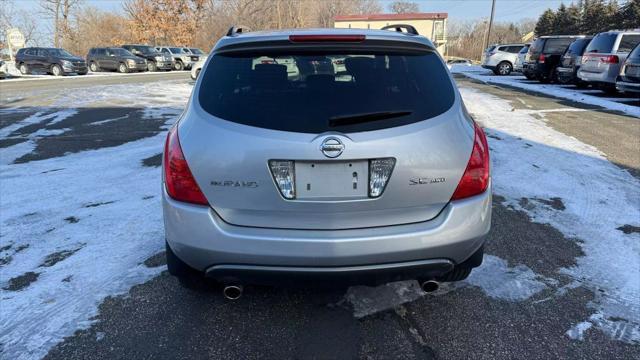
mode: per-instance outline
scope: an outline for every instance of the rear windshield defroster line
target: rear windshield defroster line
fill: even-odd
[[[345,133],[376,130],[405,125],[429,119],[439,115],[451,108],[455,99],[455,91],[445,67],[437,54],[431,51],[408,53],[393,51],[302,51],[298,49],[294,52],[274,51],[219,53],[214,55],[203,72],[198,97],[201,107],[211,115],[231,122],[268,129],[307,133],[320,133],[328,131],[340,131]],[[373,119],[352,118],[373,113]],[[334,119],[346,119],[337,123]]]

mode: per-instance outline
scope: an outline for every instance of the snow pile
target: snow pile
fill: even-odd
[[[567,88],[557,85],[543,84],[537,81],[533,81],[527,80],[523,75],[501,76],[496,76],[490,70],[484,69],[479,66],[453,66],[451,72],[465,75],[470,78],[489,83],[506,85],[526,90],[540,93],[581,103],[598,106],[611,110],[620,111],[633,116],[640,117],[640,108],[636,106],[626,104],[614,101],[615,99],[610,99],[593,96],[588,94],[603,93],[599,90],[579,90],[575,88]],[[635,99],[618,99],[632,101]]]
[[[577,266],[563,270],[579,283],[594,290],[597,296],[593,304],[594,314],[589,320],[595,326],[615,338],[629,342],[640,342],[640,245],[640,233],[626,233],[617,229],[626,226],[640,226],[640,182],[628,173],[608,161],[599,150],[553,129],[527,111],[515,110],[505,100],[464,87],[461,92],[469,110],[484,127],[488,135],[492,154],[494,192],[507,198],[508,204],[529,214],[533,221],[550,224],[562,232],[566,237],[579,239],[585,256],[577,259]],[[521,198],[551,199],[556,197],[561,198],[566,209],[557,210],[549,206],[520,207]]]
[[[1,268],[0,342],[3,356],[9,359],[33,359],[43,357],[51,347],[80,328],[86,328],[97,313],[98,304],[108,296],[125,293],[134,285],[144,282],[159,273],[163,268],[148,268],[141,263],[164,248],[164,238],[160,198],[160,168],[142,167],[141,160],[162,152],[165,133],[114,147],[89,151],[23,164],[0,165],[0,207],[2,211],[0,221],[0,258],[5,262]],[[127,101],[133,106],[163,106],[150,112],[157,116],[172,115],[165,127],[170,126],[186,103],[191,90],[188,84],[171,83],[104,87],[97,89],[94,101]],[[11,126],[15,129],[38,121],[37,114]],[[18,152],[13,146],[0,150],[3,158]],[[67,109],[55,115],[60,119],[73,113],[74,109]],[[62,96],[57,103],[74,103],[74,99]],[[5,127],[0,138],[9,134]]]

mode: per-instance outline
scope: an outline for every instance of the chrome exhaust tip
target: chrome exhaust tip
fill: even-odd
[[[238,299],[242,296],[243,292],[243,286],[241,285],[228,285],[223,288],[223,295],[226,299],[231,300],[236,300]]]
[[[434,291],[438,290],[439,286],[439,284],[437,281],[433,280],[429,280],[422,282],[420,285],[421,289],[426,293],[434,292]]]

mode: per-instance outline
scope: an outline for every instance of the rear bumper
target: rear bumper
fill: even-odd
[[[626,82],[620,80],[616,82],[616,89],[623,92],[630,93],[640,93],[640,83]]]
[[[166,240],[176,255],[183,261],[198,270],[207,272],[211,275],[223,274],[231,268],[238,270],[237,265],[250,272],[273,271],[275,267],[314,269],[314,273],[339,273],[346,268],[376,266],[383,264],[394,264],[394,271],[404,268],[409,269],[416,267],[415,261],[434,260],[427,267],[435,266],[436,270],[449,269],[448,263],[457,264],[463,262],[482,246],[489,231],[491,219],[491,188],[484,193],[471,198],[449,203],[436,218],[426,222],[382,227],[341,230],[300,230],[257,228],[237,226],[226,223],[209,207],[191,205],[174,201],[163,191],[163,205]]]
[[[594,72],[586,71],[581,68],[578,72],[578,77],[582,80],[588,82],[596,83],[600,83],[615,84],[615,78],[616,80],[617,73],[614,75],[610,74],[612,71]]]

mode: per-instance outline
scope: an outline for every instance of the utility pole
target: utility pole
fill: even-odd
[[[492,4],[490,20],[486,34],[483,51],[489,46],[489,41],[494,17],[496,0],[492,0]]]

